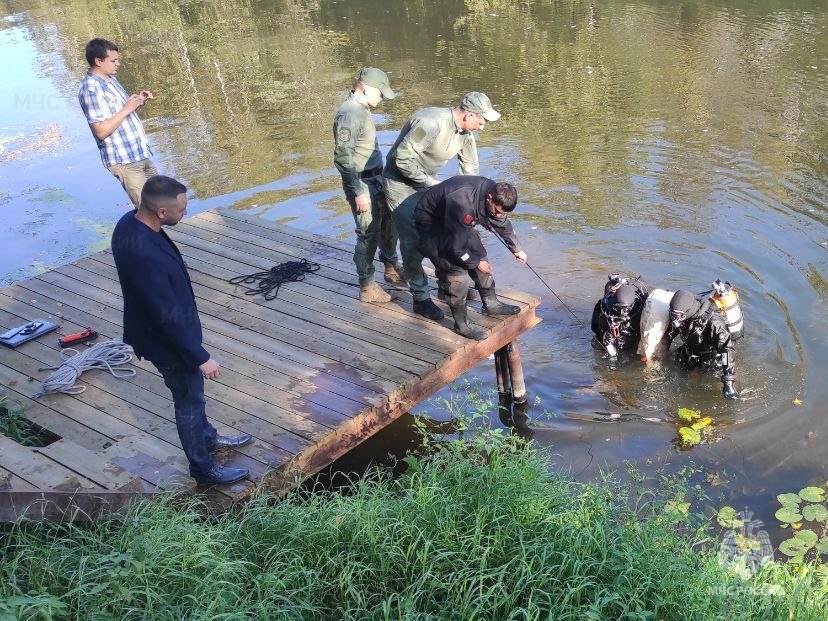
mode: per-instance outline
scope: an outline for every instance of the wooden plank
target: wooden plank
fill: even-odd
[[[29,482],[0,466],[0,494],[5,491],[12,490],[36,490],[37,488]],[[0,496],[0,504],[2,501],[2,496]]]
[[[212,263],[219,261],[225,263],[229,260],[247,263],[248,267],[242,267],[237,275],[247,274],[265,269],[276,263],[295,258],[288,256],[272,256],[265,260],[251,255],[247,252],[202,239],[203,231],[195,230],[192,236],[179,232],[176,237],[183,255],[188,256],[194,248],[212,256]],[[320,296],[340,304],[347,300],[363,305],[364,312],[366,304],[356,301],[357,295],[356,285],[341,284],[341,281],[324,277],[318,273],[309,275],[294,288],[313,297]],[[392,303],[383,305],[369,304],[371,313],[385,313],[393,310],[398,316],[398,321],[409,328],[409,341],[412,334],[417,334],[413,330],[439,335],[447,340],[456,340],[460,337],[452,332],[440,328],[441,323],[445,329],[453,325],[449,316],[440,322],[434,322]],[[206,269],[193,262],[189,269],[211,273],[211,269]],[[309,287],[317,286],[324,290],[314,294]]]
[[[221,245],[233,247],[263,257],[267,257],[272,261],[274,257],[274,242],[256,236],[235,232],[219,224],[209,224],[200,221],[197,228],[193,225],[177,227],[203,240],[208,240],[216,244],[221,239]],[[342,282],[343,274],[347,283],[357,283],[356,276],[349,272],[340,272],[333,274],[326,270],[319,270],[318,274],[331,278],[330,282]],[[275,247],[278,251],[293,252],[293,255],[285,255],[279,261],[293,258],[305,258],[306,252],[302,250],[283,245],[277,243]],[[493,328],[498,320],[481,316],[477,318],[479,324],[487,328]],[[414,316],[425,321],[432,321],[420,317],[411,311],[405,310],[410,316]],[[510,300],[520,306],[526,305],[521,300]],[[283,236],[279,231],[271,231],[271,236]],[[341,267],[341,263],[329,260],[326,264],[337,265]],[[339,287],[334,288],[340,292],[346,294],[348,290],[343,290]],[[447,316],[443,323],[450,321]],[[193,244],[188,239],[185,243]],[[380,307],[390,306],[386,304]]]
[[[121,398],[144,409],[160,413],[170,420],[174,420],[171,400],[161,378],[138,370],[138,376],[128,381],[117,379],[108,374],[92,372],[83,377],[83,381],[109,391],[114,399]],[[260,477],[269,469],[285,462],[291,457],[291,453],[277,451],[267,442],[256,441],[237,450],[260,462],[239,464],[249,468],[254,475]],[[254,419],[238,419],[231,421],[236,425],[228,432],[232,433],[240,429],[253,434],[257,438],[265,437],[269,438],[283,430]],[[34,355],[35,359],[49,365],[60,358],[56,349],[51,349],[44,343],[33,341],[22,346],[29,349],[29,355]],[[135,385],[136,380],[150,381],[149,391]],[[232,416],[238,417],[238,408],[230,410]],[[167,393],[166,397],[160,397],[152,391]],[[211,419],[215,416],[215,408],[210,408]],[[319,434],[319,438],[324,437],[325,433]],[[219,429],[225,434],[229,431]],[[0,310],[0,316],[5,313]]]
[[[319,375],[319,370],[287,364],[278,356],[270,355],[264,360],[259,359],[250,364],[250,348],[240,348],[235,340],[219,335],[207,333],[204,339],[205,347],[214,352],[225,366],[286,394],[279,394],[278,398],[290,402],[295,394],[298,399],[306,398],[310,401],[342,413],[347,414],[360,405],[369,405],[384,401],[383,395],[344,381],[334,384],[324,375],[315,384],[307,379]],[[68,334],[91,325],[105,338],[122,338],[122,313],[71,294],[53,285],[40,281],[26,281],[20,284],[31,286],[31,290],[16,285],[0,291],[0,306],[20,316],[32,316],[32,309],[45,311],[47,318],[57,317],[62,324],[57,334]],[[111,321],[98,317],[94,317],[73,306],[81,306],[109,317]],[[71,305],[58,302],[46,296],[60,296],[63,300],[71,296]],[[241,355],[229,353],[235,348]],[[273,390],[266,390],[264,394],[269,394]],[[350,406],[354,402],[358,405]]]
[[[85,448],[92,450],[97,450],[112,442],[113,438],[105,434],[99,429],[94,429],[60,412],[56,412],[44,406],[40,403],[30,398],[29,394],[33,393],[38,386],[36,382],[28,382],[28,376],[6,368],[0,362],[0,383],[7,387],[7,392],[10,400],[20,403],[24,410],[25,418],[35,424],[59,437],[70,438]],[[28,391],[29,395],[23,392]]]
[[[65,266],[58,270],[42,275],[43,279],[47,279],[54,284],[70,287],[73,293],[77,295],[88,295],[99,301],[111,300],[113,304],[122,304],[121,300],[112,298],[107,292],[107,288],[119,286],[115,283],[90,274],[86,275],[77,273],[80,268],[72,266]],[[247,342],[255,346],[258,338],[264,338],[252,334],[247,336],[247,331],[239,329],[237,325],[224,319],[218,319],[205,314],[202,318],[202,326],[224,334],[238,341]],[[312,357],[317,360],[320,356],[314,356],[305,350],[297,349],[297,356]],[[284,354],[287,343],[280,342],[280,352]],[[305,426],[310,434],[313,429],[300,421],[300,427]],[[81,282],[80,277],[85,278],[88,282]],[[245,338],[240,338],[239,334],[246,334]],[[302,414],[302,412],[288,414]],[[273,419],[273,412],[269,418]],[[70,277],[65,272],[72,274]],[[288,334],[283,337],[289,338]]]
[[[275,328],[281,328],[346,348],[351,351],[383,359],[388,363],[413,373],[420,373],[443,358],[442,354],[419,345],[385,335],[319,312],[313,308],[314,304],[309,300],[304,300],[302,305],[275,300],[266,301],[260,296],[255,297],[247,296],[236,287],[226,281],[201,273],[199,278],[192,279],[200,313],[219,317],[233,321],[236,316],[252,317],[273,324]],[[80,278],[84,276],[67,270],[84,269],[113,283],[107,290],[114,293],[120,290],[116,269],[94,261],[83,261],[61,268],[61,272]],[[244,318],[233,322],[240,323]]]
[[[61,439],[45,447],[35,448],[34,451],[48,457],[105,489],[127,491],[141,491],[141,485],[137,477],[107,460],[67,439]]]
[[[56,411],[67,413],[74,418],[84,420],[97,427],[109,430],[119,422],[129,422],[133,425],[124,424],[116,435],[120,439],[129,437],[146,445],[151,444],[158,451],[169,459],[173,457],[186,460],[180,448],[180,443],[174,423],[129,404],[117,402],[94,386],[88,385],[87,390],[77,399],[66,395],[47,395],[39,400],[48,404]],[[235,453],[227,458],[232,464],[251,469],[251,479],[259,479],[270,470],[272,466],[285,462],[285,453],[274,453],[273,446],[257,441],[243,448],[256,454],[261,454],[271,461],[266,463],[240,453]],[[3,354],[16,353],[9,351],[0,351],[0,371],[15,367],[24,369],[33,368],[37,362],[17,352],[12,363],[2,358]],[[129,470],[127,463],[113,460],[113,462]],[[135,472],[140,476],[145,477],[147,472]],[[113,416],[105,416],[102,408]],[[151,440],[146,437],[147,433],[153,436]],[[232,494],[230,492],[222,489],[222,493]]]
[[[214,264],[218,260],[224,261],[230,259],[249,266],[240,270],[239,276],[269,268],[282,262],[304,258],[314,258],[294,249],[294,254],[282,253],[272,248],[254,247],[247,243],[227,238],[194,226],[182,226],[177,228],[173,236],[185,256],[191,253],[185,247],[204,251],[213,257],[208,263]],[[295,290],[305,292],[313,297],[314,293],[307,286],[315,286],[325,290],[323,299],[328,299],[342,305],[345,299],[349,299],[365,308],[366,303],[358,302],[358,280],[356,275],[329,267],[323,266],[317,272],[306,275],[306,279],[296,285]],[[440,324],[416,314],[409,308],[405,308],[393,303],[381,304],[366,304],[371,307],[371,313],[389,311],[398,315],[399,320],[426,330],[431,330]],[[199,269],[195,263],[192,268]]]
[[[107,417],[90,416],[86,411],[77,411],[73,408],[57,410],[49,406],[53,401],[46,397],[34,402],[30,397],[39,384],[26,381],[30,376],[7,366],[0,359],[0,382],[6,387],[10,398],[21,402],[25,408],[26,418],[59,436],[68,437],[77,443],[91,449],[101,448],[132,432],[134,429],[118,420]],[[29,391],[27,395],[24,391]]]
[[[331,258],[337,257],[345,261],[350,261],[353,251],[352,245],[291,226],[278,224],[257,216],[252,216],[225,208],[204,212],[186,222],[200,226],[202,221],[207,221],[250,232],[254,232],[253,227],[257,227],[261,230],[256,234],[267,239],[271,234],[275,234],[274,239],[278,239],[286,244],[308,249],[320,253],[324,253]],[[498,295],[518,303],[531,304],[538,299],[536,296],[508,288],[498,289]],[[380,261],[375,260],[375,266],[380,270],[384,267]],[[426,273],[433,277],[433,269],[425,268]],[[294,238],[292,242],[288,237]]]
[[[303,400],[296,400],[293,404],[298,409],[290,410],[283,408],[281,404],[269,403],[251,394],[241,394],[236,386],[231,387],[223,382],[229,382],[227,378],[223,380],[209,384],[210,397],[230,407],[246,413],[273,424],[291,433],[296,433],[307,439],[317,439],[328,432],[322,426],[329,425],[334,426],[347,419],[346,416],[319,406],[314,406]],[[105,291],[106,284],[77,273],[79,269],[66,265],[63,269],[70,271],[75,279],[85,278],[88,282],[94,282],[98,290]],[[155,390],[160,394],[168,392],[159,378]],[[117,282],[110,285],[117,287]],[[141,407],[148,407],[143,402]]]
[[[334,360],[318,355],[314,352],[293,347],[290,342],[278,341],[278,346],[267,350],[306,367],[311,367],[361,385],[381,394],[385,388],[396,386],[395,382],[378,377],[339,360]],[[110,294],[105,294],[94,287],[77,281],[57,271],[53,271],[42,274],[34,280],[48,283],[65,289],[64,301],[70,300],[73,305],[76,297],[87,297],[103,307],[108,304],[117,309],[122,308],[122,300]],[[202,321],[203,325],[208,331],[212,329],[233,339],[242,340],[249,345],[257,346],[261,344],[254,336],[244,340],[237,337],[248,332],[229,322],[215,321]]]
[[[341,316],[347,313],[363,316],[366,327],[381,329],[387,334],[405,338],[415,331],[426,340],[426,344],[433,349],[450,351],[463,343],[462,337],[444,329],[450,327],[447,322],[433,322],[401,306],[399,301],[381,305],[367,305],[359,300],[356,288],[325,277],[318,273],[307,275],[304,281],[297,283],[287,283],[280,289],[279,298],[287,302],[312,299],[315,306],[324,306]],[[189,245],[180,241],[179,247],[190,267],[190,273],[216,274],[219,270],[227,278],[254,273],[273,266],[273,262],[241,257],[241,253],[233,252],[236,258],[218,256],[211,250],[201,249],[205,244]],[[392,291],[392,295],[400,299],[406,298],[407,292]]]
[[[111,394],[114,399],[120,399],[149,411],[159,413],[166,412],[165,417],[172,419],[172,403],[169,391],[160,376],[147,370],[153,366],[147,362],[141,362],[136,359],[132,362],[141,369],[135,377],[127,380],[118,379],[109,374],[96,371],[89,372],[81,378],[81,382],[95,386]],[[303,427],[294,420],[298,413],[264,401],[255,396],[241,393],[228,385],[211,382],[208,386],[210,398],[227,406],[229,410],[247,413],[254,417],[245,419],[247,431],[258,438],[281,433],[288,425],[291,430]],[[46,366],[57,366],[62,360],[56,347],[50,348],[45,343],[36,343],[26,353]],[[305,412],[311,412],[309,419],[317,422],[317,417],[329,425],[335,426],[349,417],[317,408],[308,408],[305,401]],[[324,435],[327,431],[313,427],[309,437]],[[0,311],[0,327],[5,327],[8,322],[4,320],[5,311]],[[238,430],[234,425],[242,423],[234,420],[229,428]]]
[[[88,388],[76,398],[60,394],[46,395],[38,401],[52,400],[59,411],[75,413],[92,428],[100,426],[111,428],[111,421],[107,421],[107,416],[129,424],[116,436],[120,438],[144,431],[180,449],[180,442],[175,424],[172,403],[169,397],[160,399],[153,393],[137,386],[130,380],[119,380],[106,373],[93,371],[81,379]],[[239,448],[252,459],[262,457],[260,465],[250,464],[251,470],[262,473],[269,467],[274,455],[273,444],[283,449],[287,454],[276,454],[279,464],[289,455],[294,454],[311,443],[306,439],[301,438],[292,431],[273,425],[265,425],[260,421],[234,408],[210,405],[209,418],[223,422],[232,433],[247,428],[266,436],[266,440]],[[34,374],[42,361],[31,358],[23,352],[0,351],[0,364],[24,373]],[[294,429],[302,429],[302,420],[290,421]],[[317,438],[324,437],[325,432],[314,433]],[[142,405],[135,405],[132,401],[137,401]],[[89,409],[79,408],[85,404]]]
[[[15,522],[19,520],[72,521],[85,521],[109,518],[125,510],[128,505],[140,496],[149,496],[149,494],[104,490],[75,492],[19,490],[0,490],[0,522]]]
[[[32,447],[24,447],[0,434],[0,466],[12,473],[41,489],[51,489],[69,491],[80,489],[100,489],[97,484],[68,469],[44,455],[37,453]]]

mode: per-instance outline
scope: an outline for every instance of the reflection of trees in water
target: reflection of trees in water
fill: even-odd
[[[303,168],[318,169],[328,166],[329,145],[319,143],[327,137],[329,117],[348,82],[332,57],[332,50],[343,41],[341,36],[314,28],[310,16],[317,3],[283,2],[278,4],[214,0],[210,2],[159,2],[131,3],[79,2],[69,4],[41,1],[26,6],[32,13],[32,33],[42,53],[58,45],[67,65],[78,80],[86,69],[82,46],[94,35],[115,40],[121,48],[123,63],[120,79],[132,90],[149,87],[157,96],[141,113],[161,153],[171,156],[173,169],[191,183],[199,196],[214,195],[258,185]],[[57,41],[46,33],[42,24],[57,24]]]
[[[816,166],[802,154],[818,152],[826,131],[813,111],[824,105],[824,91],[808,82],[809,72],[802,65],[802,48],[811,48],[815,59],[825,56],[824,15],[745,6],[742,12],[707,4],[658,5],[614,3],[491,0],[322,2],[318,0],[255,0],[70,2],[5,0],[6,12],[32,11],[31,29],[41,52],[56,47],[77,80],[85,69],[81,48],[92,35],[111,37],[123,47],[123,80],[128,86],[152,88],[159,96],[142,113],[157,145],[202,197],[254,186],[304,170],[330,168],[330,117],[359,64],[378,64],[392,73],[392,82],[405,96],[383,107],[398,128],[414,109],[427,105],[451,105],[467,90],[485,90],[505,115],[482,134],[481,146],[505,145],[495,153],[500,171],[520,181],[522,195],[543,210],[570,212],[579,217],[560,220],[569,226],[613,226],[624,217],[653,222],[662,227],[688,226],[688,221],[674,222],[675,214],[691,207],[701,219],[716,193],[727,191],[731,175],[742,175],[780,203],[801,199],[800,183],[773,187],[797,163]]]

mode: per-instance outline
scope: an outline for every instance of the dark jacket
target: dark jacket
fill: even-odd
[[[671,344],[679,336],[683,342],[676,352],[680,363],[690,368],[699,367],[720,368],[722,372],[722,381],[735,380],[735,349],[732,336],[727,327],[726,321],[722,315],[713,308],[708,300],[704,300],[700,310],[686,321],[680,330],[667,334]]]
[[[481,261],[487,258],[486,250],[474,228],[477,223],[496,233],[506,244],[513,254],[521,250],[511,223],[506,216],[500,219],[490,216],[486,208],[486,195],[494,191],[496,183],[488,178],[477,176],[455,176],[428,189],[419,200],[414,212],[414,220],[420,240],[420,248],[425,257],[438,256],[467,269],[475,269]]]
[[[112,250],[120,281],[124,302],[124,342],[132,346],[137,356],[146,358],[157,365],[182,363],[190,367],[197,367],[207,361],[211,355],[202,347],[202,331],[190,278],[180,252],[163,230],[156,232],[135,218],[135,211],[130,211],[119,220],[112,235]]]

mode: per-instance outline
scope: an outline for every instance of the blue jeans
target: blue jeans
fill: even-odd
[[[163,378],[166,385],[171,391],[174,404],[176,425],[181,444],[189,463],[190,476],[196,477],[213,469],[214,462],[210,451],[217,436],[217,430],[208,422],[205,411],[206,403],[204,392],[204,378],[198,366],[191,368],[180,363],[172,362],[157,363],[153,362]]]

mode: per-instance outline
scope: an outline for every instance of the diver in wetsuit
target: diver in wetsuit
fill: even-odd
[[[631,284],[624,278],[617,274],[611,274],[604,290],[604,297],[596,303],[593,312],[591,326],[596,338],[611,357],[615,358],[620,351],[634,351],[640,339],[640,325],[641,315],[647,296],[647,290],[640,284]]]
[[[726,319],[716,310],[708,299],[698,297],[688,290],[678,290],[670,301],[670,314],[671,328],[667,335],[670,345],[681,342],[675,352],[678,362],[688,368],[698,368],[721,369],[721,379],[723,386],[723,397],[736,400],[740,395],[733,387],[735,376],[735,349],[732,335],[728,328]]]

